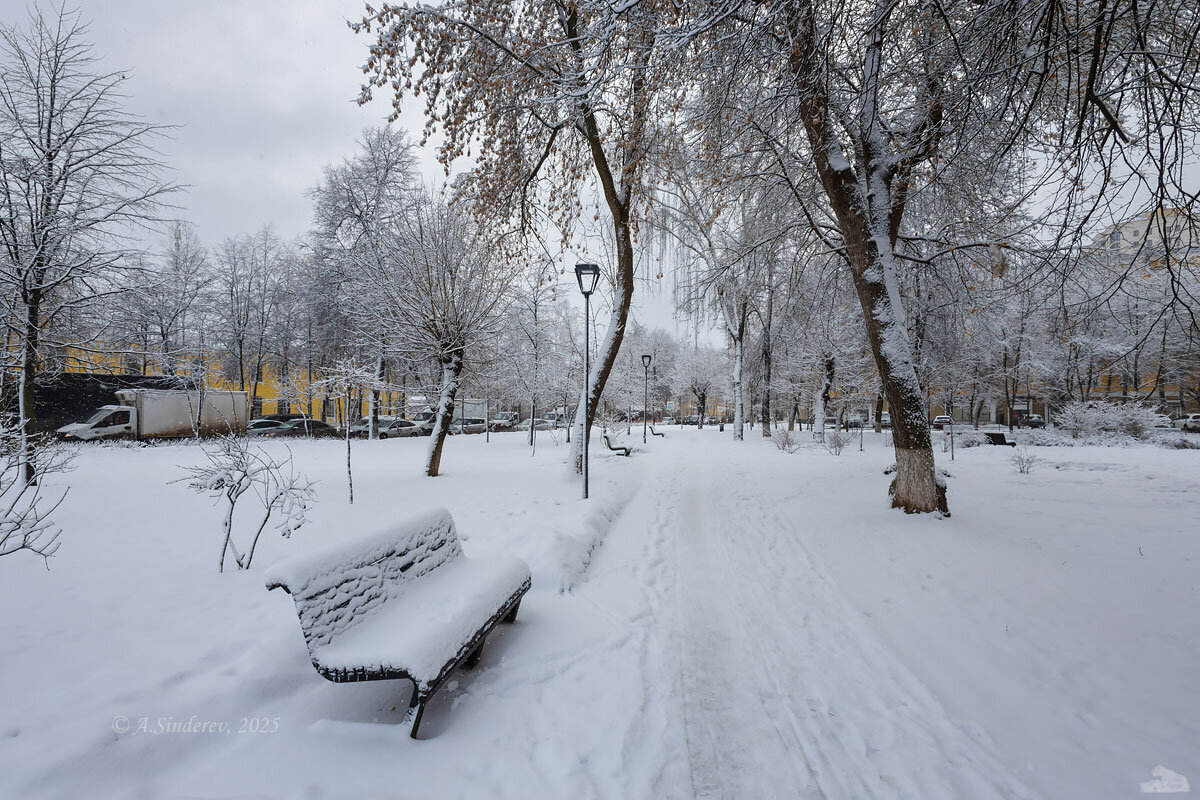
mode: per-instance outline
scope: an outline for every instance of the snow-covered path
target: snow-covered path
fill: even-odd
[[[951,719],[930,692],[876,639],[805,548],[798,531],[799,507],[807,500],[800,485],[746,478],[750,467],[732,450],[721,460],[706,459],[697,444],[684,443],[657,465],[659,473],[643,491],[654,493],[660,506],[677,514],[667,523],[673,535],[682,698],[694,793],[698,797],[862,797],[989,798],[1033,796],[1000,765],[982,732]]]

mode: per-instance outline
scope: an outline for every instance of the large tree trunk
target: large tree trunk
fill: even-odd
[[[436,477],[439,473],[441,456],[445,439],[449,432],[455,408],[455,399],[458,389],[458,382],[463,366],[461,351],[456,351],[442,357],[442,382],[425,472],[427,476]]]
[[[822,71],[823,47],[812,0],[792,4],[786,20],[795,45],[788,54],[791,70],[801,91],[800,112],[819,179],[839,225],[873,355],[891,413],[898,474],[891,485],[892,506],[910,512],[947,511],[945,492],[935,478],[932,444],[900,291],[894,249],[906,203],[906,169],[912,168],[887,149],[891,138],[874,112],[883,43],[883,24],[875,27],[868,42],[862,82],[865,103],[851,147],[860,160],[858,170],[849,163],[832,124],[837,113]],[[940,120],[940,111],[932,107],[923,111],[930,115],[931,128]]]

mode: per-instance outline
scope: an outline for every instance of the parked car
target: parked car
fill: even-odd
[[[947,415],[939,415],[934,417],[931,424],[932,428],[936,430],[943,430],[944,426],[953,424],[951,417]]]
[[[862,428],[867,422],[867,414],[860,412],[855,412],[847,415],[846,418],[845,423],[848,428]]]
[[[450,429],[450,434],[473,434],[484,433],[486,429],[486,424],[484,418],[460,418],[453,420]]]
[[[518,421],[516,412],[498,412],[490,417],[490,422],[491,430],[496,431],[511,430]]]
[[[429,435],[432,429],[412,421],[400,418],[394,418],[386,426],[381,423],[378,434],[380,439],[397,438],[404,438]]]
[[[336,437],[340,435],[339,429],[320,420],[300,418],[292,420],[284,423],[278,428],[268,434],[273,437],[300,437],[325,438]]]
[[[1182,416],[1174,422],[1174,426],[1188,432],[1200,432],[1200,414],[1194,413]]]
[[[1027,414],[1019,418],[1017,422],[1018,427],[1036,429],[1045,427],[1045,422],[1043,417],[1038,414]]]
[[[370,417],[362,417],[350,426],[349,433],[352,438],[365,438],[369,437],[370,427]],[[378,419],[380,432],[388,424],[398,418],[393,415],[380,415]]]
[[[283,426],[286,422],[269,418],[260,418],[248,421],[246,432],[249,435],[268,435]]]
[[[558,412],[548,412],[542,417],[546,422],[550,423],[550,427],[565,427],[570,425],[573,420],[571,416],[567,414]]]
[[[683,418],[682,423],[684,425],[697,425],[700,419],[698,415],[688,415]]]
[[[286,422],[298,419],[303,419],[305,415],[298,413],[279,413],[275,414],[263,414],[259,419],[276,421],[281,422]]]
[[[890,412],[885,411],[880,413],[880,422],[881,428],[887,429],[891,429],[891,423]]]
[[[675,417],[671,416],[666,416],[662,419],[660,424],[665,425],[673,425],[678,424]]]

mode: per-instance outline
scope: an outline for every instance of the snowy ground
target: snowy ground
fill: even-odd
[[[418,477],[425,440],[356,444],[356,504],[346,504],[341,444],[327,441],[292,443],[299,468],[321,483],[313,523],[290,540],[263,542],[251,572],[217,575],[218,511],[174,479],[201,455],[195,446],[82,447],[59,516],[65,534],[50,571],[23,554],[0,560],[0,797],[612,798],[687,797],[1133,798],[1159,765],[1200,782],[1200,452],[1139,448],[1032,448],[1045,461],[1029,476],[1014,472],[1007,447],[961,449],[948,467],[952,519],[911,518],[886,508],[888,449],[871,432],[837,457],[813,448],[783,454],[753,432],[743,444],[720,432],[672,429],[627,460],[593,448],[592,500],[582,503],[563,465],[567,447],[544,436],[533,458],[517,434],[452,438],[438,480]],[[330,684],[311,669],[289,596],[264,590],[261,571],[281,557],[440,503],[455,514],[468,556],[510,552],[530,562],[535,582],[516,623],[490,639],[481,662],[431,705],[417,743],[399,726],[409,693],[402,683]],[[136,732],[194,720],[229,727],[201,734]]]

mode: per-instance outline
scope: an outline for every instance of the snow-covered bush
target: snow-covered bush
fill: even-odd
[[[1189,434],[1176,432],[1176,435],[1169,435],[1156,439],[1156,444],[1160,447],[1167,449],[1195,449],[1200,450],[1200,438],[1187,435]]]
[[[824,443],[827,450],[834,455],[840,455],[845,446],[849,443],[851,436],[841,431],[834,430],[826,433]]]
[[[275,527],[286,539],[307,522],[307,513],[315,498],[312,482],[292,471],[292,458],[277,460],[260,448],[251,444],[244,438],[230,435],[221,437],[202,449],[209,463],[187,468],[189,485],[193,491],[226,501],[222,524],[223,543],[218,572],[223,572],[226,553],[231,551],[238,569],[249,569],[259,539],[271,518],[276,515]],[[248,545],[245,553],[239,552],[234,535],[234,514],[239,498],[252,489],[262,503],[263,515],[252,537],[247,536]]]
[[[1039,463],[1043,460],[1029,451],[1028,446],[1022,446],[1015,451],[1011,458],[1011,462],[1018,473],[1023,474],[1030,474]]]
[[[1155,427],[1158,414],[1152,410],[1133,403],[1115,404],[1094,402],[1072,403],[1063,407],[1056,416],[1057,427],[1075,438],[1098,435],[1105,436],[1122,436],[1143,441],[1149,438]]]
[[[988,444],[988,440],[984,432],[973,430],[955,430],[954,446],[958,448],[970,448]],[[944,435],[944,444],[943,451],[949,450],[949,434]]]
[[[776,428],[772,433],[772,441],[779,450],[789,453],[794,453],[801,448],[797,439],[790,434],[792,433],[783,428]]]

